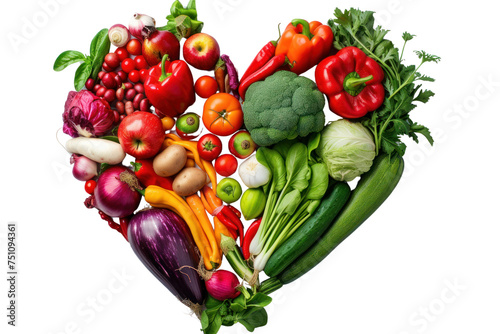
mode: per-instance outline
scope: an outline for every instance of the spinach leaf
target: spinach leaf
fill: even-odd
[[[311,166],[311,177],[305,198],[306,199],[318,200],[322,198],[326,192],[328,186],[329,178],[328,169],[324,163],[318,163]]]
[[[313,151],[317,149],[319,146],[321,135],[318,131],[317,133],[313,133],[309,138],[307,144],[308,156],[309,162],[315,162],[315,160],[312,155]]]
[[[300,143],[296,143],[291,147],[289,151],[285,162],[286,166],[286,177],[288,185],[294,189],[298,190],[299,192],[307,188],[309,184],[309,180],[311,176],[311,172],[309,167],[307,163],[307,148],[305,144]]]
[[[60,54],[56,59],[53,66],[53,70],[56,71],[61,71],[70,65],[79,62],[84,62],[86,58],[86,56],[82,53],[78,51],[68,50],[70,51],[65,51]]]
[[[263,165],[270,170],[272,177],[271,181],[263,187],[266,195],[271,187],[276,192],[281,191],[285,185],[287,173],[286,173],[284,160],[278,152],[274,150],[264,147],[260,147],[257,151],[256,155],[257,161]]]

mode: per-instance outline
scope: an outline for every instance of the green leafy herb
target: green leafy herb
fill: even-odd
[[[92,71],[91,76],[94,80],[97,78],[98,74],[101,70],[104,59],[107,53],[109,53],[111,43],[108,35],[108,29],[104,28],[97,33],[93,39],[91,43],[90,51],[90,55],[92,67]]]
[[[60,54],[55,61],[53,67],[54,71],[61,71],[67,67],[68,66],[74,63],[84,62],[86,58],[86,56],[82,53],[78,51],[68,50],[70,51],[65,51]]]
[[[53,66],[54,71],[61,71],[70,65],[76,63],[80,63],[80,64],[75,73],[74,84],[75,90],[79,91],[84,87],[85,83],[89,77],[96,79],[99,72],[101,70],[105,55],[109,52],[111,44],[108,35],[108,29],[101,29],[94,37],[90,46],[90,55],[85,55],[78,51],[71,50],[62,52],[56,59]]]
[[[264,308],[271,303],[272,298],[260,292],[257,292],[250,289],[240,288],[242,292],[239,296],[233,299],[228,299],[220,302],[209,295],[205,304],[206,308],[201,315],[201,323],[203,334],[214,334],[218,332],[221,326],[231,326],[237,323],[241,323],[248,331],[253,332],[255,328],[263,326],[267,324],[267,313]]]
[[[404,42],[401,52],[395,47],[393,43],[385,38],[388,31],[383,29],[379,26],[374,26],[374,12],[361,10],[352,8],[343,12],[337,8],[334,14],[336,18],[328,21],[336,37],[334,46],[338,49],[348,46],[355,46],[361,49],[369,56],[377,61],[382,67],[386,76],[384,84],[386,95],[383,105],[377,110],[361,118],[361,122],[373,133],[376,145],[377,154],[381,151],[390,154],[404,155],[406,146],[400,139],[403,134],[418,142],[417,134],[421,134],[433,145],[433,140],[428,128],[412,121],[409,113],[416,107],[415,102],[427,103],[434,94],[431,90],[422,89],[422,85],[414,84],[417,80],[433,83],[434,79],[418,72],[420,68],[424,63],[441,61],[439,57],[420,50],[415,52],[421,61],[418,66],[403,64],[403,53],[408,41],[412,40],[416,36],[406,32],[402,35]]]

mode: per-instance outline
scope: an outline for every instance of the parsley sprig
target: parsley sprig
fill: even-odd
[[[428,128],[411,120],[410,113],[416,106],[415,102],[427,103],[434,93],[426,89],[422,89],[422,84],[417,84],[418,81],[434,82],[434,79],[419,72],[420,67],[425,63],[432,62],[436,63],[440,62],[440,57],[428,53],[424,51],[414,51],[421,61],[418,66],[403,64],[403,54],[407,43],[416,36],[406,32],[402,35],[404,42],[401,53],[390,40],[384,38],[389,31],[374,25],[374,11],[363,11],[352,8],[343,12],[337,8],[334,14],[336,18],[327,21],[334,33],[335,38],[334,45],[338,50],[348,46],[355,46],[361,49],[369,56],[377,61],[382,67],[386,76],[384,83],[386,94],[383,104],[380,108],[368,114],[359,120],[374,134],[377,154],[381,152],[403,156],[407,146],[399,139],[403,135],[407,135],[418,143],[418,134],[423,135],[432,146],[433,139]]]

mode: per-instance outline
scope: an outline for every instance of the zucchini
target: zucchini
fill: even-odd
[[[404,167],[404,160],[400,157],[390,157],[384,154],[376,157],[370,170],[361,176],[360,180],[356,187],[353,191],[349,200],[330,228],[319,238],[315,244],[276,277],[284,284],[288,284],[305,274],[319,263],[344,240],[362,224],[367,218],[371,216],[390,195],[398,183],[402,175]]]
[[[334,219],[348,200],[350,193],[350,188],[348,184],[344,182],[336,182],[333,186],[329,188],[328,194],[322,199],[318,207],[310,218],[305,221],[271,256],[266,265],[264,271],[270,277],[276,276],[281,272],[297,258],[316,242],[316,241],[332,223]]]

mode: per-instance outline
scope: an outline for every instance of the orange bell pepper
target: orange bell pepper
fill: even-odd
[[[305,72],[309,69],[316,65],[323,59],[328,56],[333,46],[334,35],[330,26],[321,24],[321,22],[315,21],[308,22],[301,19],[294,19],[286,28],[277,44],[275,56],[285,54],[291,64],[290,70],[298,75]]]

